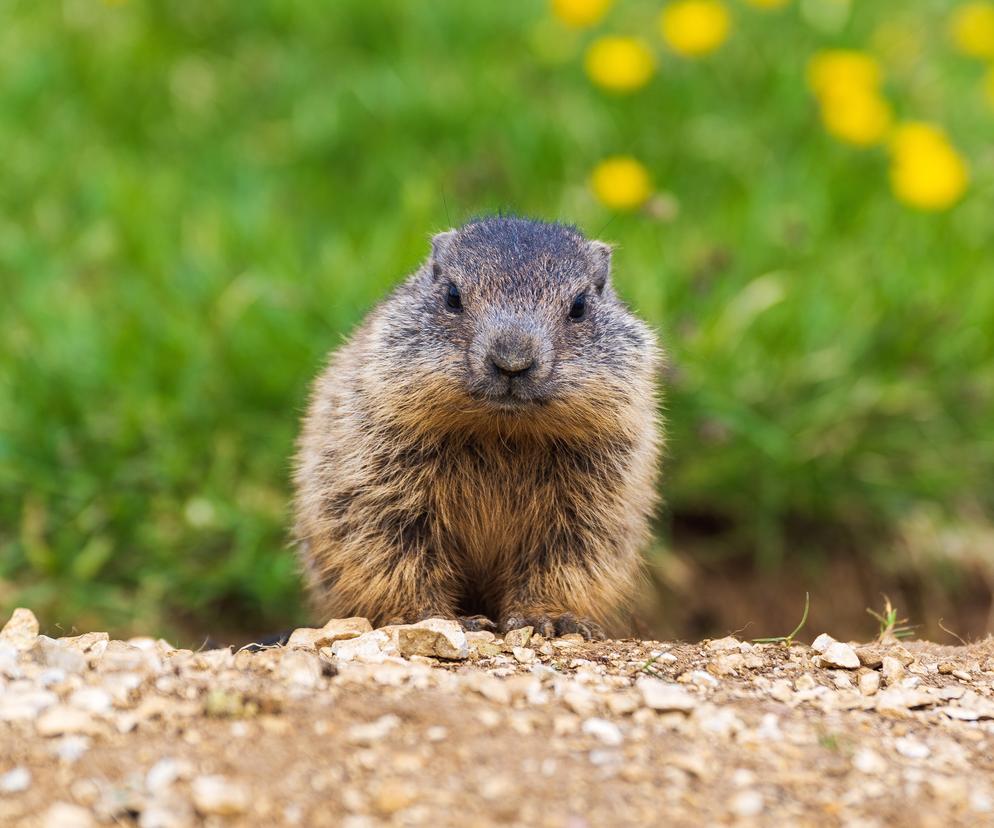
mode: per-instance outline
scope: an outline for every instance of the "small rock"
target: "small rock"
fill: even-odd
[[[383,781],[376,787],[372,799],[372,803],[378,812],[385,815],[391,815],[408,807],[416,801],[418,796],[418,790],[412,783],[404,780],[389,779]]]
[[[883,677],[888,684],[897,684],[905,675],[905,668],[901,661],[894,657],[890,656],[883,656],[881,664]]]
[[[705,649],[711,652],[741,652],[742,642],[732,636],[727,636],[723,638],[709,641],[705,645]]]
[[[288,649],[283,654],[279,668],[279,674],[281,678],[291,684],[306,688],[313,688],[318,686],[322,677],[322,669],[319,657],[316,652],[302,649]]]
[[[0,693],[0,721],[14,721],[34,719],[41,711],[53,706],[58,702],[58,696],[53,692],[46,690],[27,690],[13,693],[9,691]]]
[[[39,624],[36,617],[28,608],[16,608],[11,617],[0,631],[0,643],[10,644],[18,650],[23,652],[32,649],[39,634]]]
[[[31,786],[32,778],[30,771],[26,768],[22,767],[17,767],[0,776],[0,793],[5,794],[14,794],[22,792],[26,790]]]
[[[595,712],[597,708],[597,702],[595,697],[591,690],[577,682],[573,681],[562,691],[562,698],[564,702],[572,711],[581,716],[589,716]]]
[[[85,808],[70,803],[58,802],[49,807],[42,817],[41,828],[90,828],[96,824],[94,818]]]
[[[882,663],[882,656],[878,648],[870,646],[856,648],[856,652],[862,666],[872,669],[876,669],[880,667]]]
[[[927,745],[911,737],[901,737],[895,740],[895,748],[898,753],[907,758],[916,759],[925,759],[930,755],[931,751]]]
[[[658,711],[671,711],[688,712],[694,709],[698,704],[697,699],[680,686],[666,683],[658,679],[652,678],[642,678],[637,683],[637,687],[641,694],[644,705]]]
[[[532,638],[534,630],[532,626],[526,626],[524,627],[508,631],[504,637],[504,641],[507,647],[512,649],[515,647],[527,647]]]
[[[341,661],[382,662],[388,654],[395,652],[390,635],[382,630],[373,630],[352,639],[340,640],[332,644],[331,649],[332,654]]]
[[[465,685],[491,701],[501,704],[508,704],[511,700],[510,690],[504,682],[486,673],[480,672],[475,672],[467,675],[464,680]]]
[[[188,762],[174,759],[170,757],[165,757],[156,762],[147,772],[145,778],[145,788],[149,793],[157,794],[167,789],[180,779],[191,776],[192,768]]]
[[[858,681],[859,689],[862,694],[866,696],[873,696],[878,692],[880,685],[880,674],[874,671],[868,671],[860,675]]]
[[[957,668],[955,664],[948,662],[943,662],[938,665],[937,669],[938,673],[943,674],[950,674],[954,672]]]
[[[732,796],[729,802],[730,811],[740,818],[748,818],[755,817],[763,812],[765,805],[763,797],[758,791],[752,790],[743,790]]]
[[[100,687],[86,686],[76,690],[70,695],[68,702],[70,706],[95,714],[106,714],[112,709],[112,697],[107,691]]]
[[[443,619],[432,618],[410,625],[401,625],[396,627],[396,641],[400,654],[408,658],[415,655],[454,660],[464,659],[468,657],[469,651],[465,633],[459,622]]]
[[[737,652],[720,656],[711,661],[707,667],[708,672],[716,676],[723,677],[736,674],[741,669],[745,666],[745,656]]]
[[[78,761],[90,749],[91,739],[86,735],[67,735],[54,740],[51,751],[63,764],[70,765]]]
[[[287,642],[287,648],[293,648],[318,649],[329,646],[338,641],[351,640],[371,631],[372,627],[369,621],[362,617],[353,617],[344,619],[333,619],[321,628],[301,628],[294,630]]]
[[[857,669],[860,665],[860,661],[854,649],[848,644],[839,642],[835,642],[828,645],[821,655],[821,659],[823,663],[830,666],[848,669]]]
[[[861,773],[868,775],[881,775],[886,772],[888,766],[885,760],[876,752],[867,748],[860,748],[853,756],[852,763],[854,768]]]
[[[918,690],[910,690],[899,688],[890,688],[877,695],[875,708],[879,714],[901,717],[906,716],[908,710],[935,705],[939,698]]]
[[[699,687],[715,688],[719,685],[719,681],[713,675],[701,670],[693,670],[681,674],[677,681]]]
[[[376,743],[382,740],[402,722],[396,715],[387,714],[372,722],[354,725],[350,727],[346,735],[348,740],[353,743],[367,745]]]
[[[512,653],[516,661],[522,664],[529,664],[534,662],[536,655],[535,651],[526,647],[515,647],[512,649]]]
[[[199,776],[193,780],[192,787],[193,802],[198,812],[204,815],[235,815],[245,813],[249,806],[249,798],[247,790],[239,783],[220,775]]]
[[[59,705],[48,710],[39,717],[35,724],[36,730],[40,736],[48,737],[69,734],[77,734],[94,735],[102,732],[102,728],[92,715],[76,708],[63,705]]]
[[[87,668],[87,661],[83,654],[76,649],[68,646],[55,639],[44,636],[39,636],[30,652],[33,658],[39,663],[51,668],[62,670],[70,674],[80,674]]]
[[[586,734],[596,738],[606,745],[611,746],[619,746],[623,741],[623,734],[619,727],[611,721],[600,718],[589,718],[583,722],[581,730]]]
[[[607,696],[605,702],[610,713],[616,716],[628,715],[636,711],[639,707],[639,699],[635,694],[627,692],[625,693],[612,693]]]
[[[825,633],[823,633],[815,638],[811,645],[811,649],[820,654],[824,654],[832,644],[838,643],[833,637]]]

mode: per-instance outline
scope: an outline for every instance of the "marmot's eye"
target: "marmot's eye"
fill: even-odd
[[[463,307],[460,293],[456,285],[449,283],[446,294],[446,305],[450,310],[457,311],[461,311]]]
[[[574,321],[581,321],[587,317],[587,298],[586,294],[580,294],[574,299],[569,311],[569,318]]]

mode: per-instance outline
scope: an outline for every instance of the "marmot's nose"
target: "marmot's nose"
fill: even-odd
[[[535,366],[535,360],[531,354],[517,354],[510,358],[505,355],[496,353],[492,353],[490,357],[491,362],[499,373],[509,377],[521,376],[526,374],[532,370]]]
[[[490,346],[488,356],[490,362],[499,374],[510,377],[523,376],[535,368],[536,362],[536,344],[534,338],[528,334],[515,332],[514,334],[506,333],[501,336],[495,337]]]

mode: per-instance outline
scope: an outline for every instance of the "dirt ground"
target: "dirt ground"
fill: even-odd
[[[503,640],[438,621],[371,632],[362,618],[331,622],[321,630],[299,631],[289,646],[259,650],[190,652],[150,639],[110,642],[102,633],[57,640],[38,635],[34,617],[20,610],[0,634],[0,825],[33,826],[141,825],[146,828],[199,825],[436,826],[789,825],[903,826],[994,825],[994,639],[961,648],[893,641],[857,647],[820,637],[812,644],[754,644],[729,638],[695,644],[626,640],[586,642],[572,638],[545,640],[521,630]]]

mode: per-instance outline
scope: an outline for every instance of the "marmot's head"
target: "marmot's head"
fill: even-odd
[[[565,432],[595,424],[606,425],[638,396],[650,395],[657,353],[652,333],[619,301],[610,283],[611,248],[603,242],[586,240],[576,228],[509,217],[490,217],[434,236],[429,260],[387,304],[377,334],[398,360],[390,381],[408,393],[421,418],[434,414],[441,420],[464,425],[467,419],[506,427]]]

